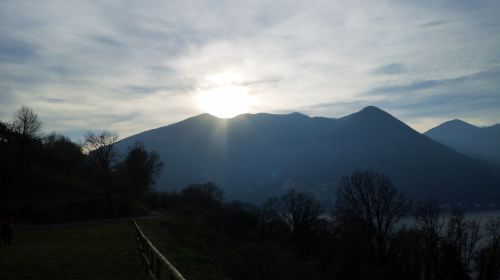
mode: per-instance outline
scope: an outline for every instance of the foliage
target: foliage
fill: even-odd
[[[118,166],[118,173],[122,181],[121,192],[124,199],[131,200],[134,198],[139,198],[142,200],[146,199],[148,194],[152,191],[152,187],[155,183],[155,179],[161,172],[163,168],[163,164],[160,159],[158,154],[155,152],[148,152],[141,143],[137,143],[129,149],[123,161]]]
[[[458,211],[444,219],[437,201],[418,202],[411,210],[409,201],[395,188],[386,176],[370,171],[358,171],[348,176],[340,187],[332,216],[325,216],[317,199],[309,193],[292,190],[282,195],[270,198],[259,207],[233,202],[224,202],[222,192],[212,183],[191,185],[181,192],[153,193],[150,200],[157,209],[166,212],[169,221],[161,224],[164,229],[151,231],[163,245],[163,238],[170,239],[167,251],[174,260],[178,258],[183,264],[190,263],[188,271],[204,271],[208,266],[229,279],[411,279],[415,280],[468,279],[475,275],[484,279],[498,279],[500,253],[500,223],[490,222],[487,227],[489,233],[483,238],[479,221],[464,218]],[[412,227],[401,226],[400,221],[404,214],[412,212],[416,221]],[[486,242],[479,246],[482,239]]]
[[[113,147],[119,137],[116,133],[105,131],[100,133],[88,132],[85,137],[85,142],[82,146],[73,142],[65,136],[54,133],[44,136],[39,131],[41,124],[36,113],[30,108],[23,106],[15,115],[13,121],[9,123],[0,122],[0,219],[10,219],[18,222],[39,223],[48,223],[116,216],[135,215],[143,215],[147,212],[148,194],[162,166],[157,153],[146,151],[140,143],[130,148],[121,162],[118,151]]]

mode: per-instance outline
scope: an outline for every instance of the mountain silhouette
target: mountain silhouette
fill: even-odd
[[[477,127],[461,120],[454,120],[448,121],[426,132],[425,135],[462,153],[500,166],[500,124],[487,127]]]
[[[277,194],[290,187],[305,189],[315,193],[325,200],[332,199],[340,178],[356,169],[369,169],[385,173],[391,177],[397,187],[414,199],[432,198],[449,202],[491,202],[500,198],[500,168],[464,155],[419,133],[383,110],[370,106],[360,111],[338,119],[319,117],[311,117],[298,113],[280,115],[263,113],[255,114],[243,114],[230,119],[220,119],[208,114],[202,114],[171,125],[143,132],[120,141],[117,145],[121,150],[139,140],[149,149],[157,151],[165,164],[165,169],[157,185],[158,190],[179,189],[191,183],[211,181],[221,186],[229,197],[252,202],[259,201],[271,195]]]

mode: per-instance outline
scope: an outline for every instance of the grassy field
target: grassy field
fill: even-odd
[[[237,279],[285,279],[289,280],[300,279],[330,279],[332,278],[318,270],[318,264],[313,262],[299,259],[293,255],[291,249],[281,247],[271,242],[257,242],[251,238],[235,238],[197,215],[187,215],[177,212],[168,212],[162,217],[139,220],[138,223],[145,234],[160,251],[180,272],[187,280],[214,280]]]
[[[225,248],[224,243],[221,239],[223,236],[207,225],[199,220],[184,217],[180,215],[167,214],[166,216],[155,218],[141,220],[137,220],[144,233],[164,256],[173,264],[186,279],[193,280],[222,280],[229,279],[225,274],[223,261],[216,258],[222,251],[226,252],[228,248]]]
[[[15,279],[131,279],[144,280],[148,279],[138,254],[137,248],[132,233],[127,222],[110,224],[87,226],[78,226],[44,229],[28,229],[15,231],[14,245],[0,247],[0,279],[4,280]]]

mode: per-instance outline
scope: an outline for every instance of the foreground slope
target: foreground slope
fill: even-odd
[[[0,280],[36,280],[40,279],[63,280],[69,279],[80,280],[98,279],[119,280],[146,280],[150,279],[144,271],[145,267],[141,260],[133,234],[127,222],[111,222],[89,225],[55,225],[51,227],[34,229],[16,229],[13,244],[9,246],[0,246]]]
[[[458,151],[465,154],[500,166],[500,124],[487,127],[478,127],[460,120],[452,120],[442,124],[425,132],[425,135]]]
[[[177,189],[194,182],[212,181],[222,186],[231,197],[249,201],[255,201],[280,192],[287,187],[293,186],[306,189],[320,194],[322,198],[330,199],[340,178],[356,169],[371,169],[385,173],[392,177],[398,187],[415,199],[432,198],[453,202],[487,202],[499,200],[500,169],[489,164],[465,156],[415,131],[389,114],[375,107],[368,107],[356,113],[337,119],[310,117],[297,113],[285,115],[259,114],[244,114],[231,119],[219,119],[206,113],[175,124],[144,132],[125,139],[117,145],[121,150],[137,141],[142,141],[148,149],[157,150],[165,164],[165,170],[158,184],[159,189]]]

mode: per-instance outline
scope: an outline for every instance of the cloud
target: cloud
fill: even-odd
[[[389,64],[382,66],[376,68],[371,71],[373,74],[388,75],[393,75],[400,74],[406,72],[406,67],[404,64],[398,63],[392,63],[390,64]]]
[[[8,40],[10,39],[0,37],[0,63],[13,63],[25,61],[35,56],[35,48],[30,44],[13,40]]]
[[[312,115],[323,115],[330,111],[339,116],[349,113],[354,108],[360,108],[370,105],[376,105],[394,114],[403,120],[412,124],[413,128],[423,131],[440,122],[455,118],[461,118],[480,125],[485,125],[500,121],[500,96],[499,92],[500,84],[500,67],[454,78],[436,80],[423,80],[401,85],[399,84],[374,88],[364,93],[360,99],[347,102],[329,102],[321,103],[302,109]]]
[[[66,103],[67,101],[67,100],[59,98],[54,98],[42,96],[38,98],[48,103]]]
[[[251,107],[252,112],[281,112],[302,111],[309,114],[337,117],[371,104],[378,105],[413,125],[424,128],[441,118],[455,117],[455,111],[484,123],[500,122],[500,117],[494,110],[498,104],[500,55],[499,21],[500,4],[496,1],[391,1],[381,2],[351,1],[150,1],[147,5],[134,1],[55,1],[0,1],[0,119],[7,121],[22,104],[33,107],[43,118],[46,129],[71,134],[72,139],[78,139],[77,133],[92,129],[116,129],[123,137],[148,129],[168,124],[201,112],[194,99],[197,94],[215,86],[207,77],[228,74],[238,76],[229,83],[247,88],[255,103]]]
[[[433,21],[432,21],[420,24],[418,26],[423,28],[427,28],[436,27],[448,24],[454,22],[450,20],[435,20]]]
[[[456,78],[445,79],[437,80],[424,80],[408,83],[410,84],[398,85],[393,85],[377,87],[370,90],[367,94],[372,95],[377,94],[382,95],[395,94],[399,94],[407,92],[414,92],[431,89],[436,87],[449,85],[452,86],[457,84],[463,82],[464,77],[458,77]]]
[[[495,68],[484,71],[458,77],[435,80],[422,80],[400,85],[390,85],[373,88],[364,94],[372,96],[375,95],[397,95],[407,99],[407,95],[402,95],[408,93],[417,93],[421,91],[428,90],[442,91],[450,88],[454,88],[461,86],[463,91],[464,85],[474,84],[472,85],[478,88],[471,90],[482,91],[489,85],[493,85],[497,91],[500,84],[500,68]],[[472,95],[468,96],[472,98]]]

